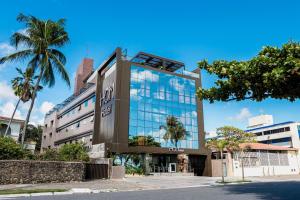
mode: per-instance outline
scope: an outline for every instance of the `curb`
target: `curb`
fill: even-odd
[[[92,194],[103,193],[112,192],[116,192],[119,190],[115,189],[110,189],[96,190],[92,190],[88,188],[72,188],[71,190],[64,192],[50,192],[38,193],[34,193],[26,194],[28,193],[20,194],[14,194],[0,195],[0,200],[2,199],[20,197],[26,197],[43,196],[53,196],[64,195],[81,194]]]

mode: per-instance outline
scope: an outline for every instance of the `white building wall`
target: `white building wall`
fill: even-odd
[[[296,122],[291,122],[291,123],[279,125],[275,125],[271,127],[265,127],[267,128],[262,127],[258,129],[254,130],[248,129],[250,130],[249,132],[255,133],[267,131],[277,129],[286,127],[290,127],[290,131],[280,132],[281,133],[276,133],[265,135],[257,136],[256,139],[258,142],[263,141],[269,140],[278,139],[289,137],[291,137],[292,141],[292,145],[291,147],[296,148],[300,148],[300,141],[299,137],[298,130],[297,126],[300,125],[300,123]],[[278,144],[278,145],[282,146],[286,146],[288,147],[290,146],[284,145]],[[272,145],[276,145],[277,144],[272,144]]]
[[[273,123],[273,116],[271,115],[261,115],[253,117],[252,117],[248,119],[248,127],[256,127],[263,126],[272,125]]]
[[[11,132],[10,137],[15,138],[13,139],[18,140],[20,132],[21,132],[21,124],[19,122],[15,122],[13,120],[10,126]],[[9,122],[7,121],[1,121],[2,123],[7,125],[8,127]]]
[[[285,166],[276,166],[272,165],[266,166],[244,167],[244,173],[245,177],[258,176],[269,176],[284,175],[288,175],[299,174],[299,165],[297,152],[291,150],[288,154],[289,165]],[[242,177],[242,169],[240,161],[237,160],[233,160],[233,176],[238,177]]]

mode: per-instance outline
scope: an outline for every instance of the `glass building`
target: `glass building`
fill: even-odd
[[[185,71],[184,63],[142,52],[129,59],[120,48],[117,48],[109,58],[104,62],[100,66],[89,79],[88,82],[96,83],[96,97],[94,122],[93,145],[100,145],[104,156],[115,154],[136,154],[141,155],[150,172],[192,172],[197,175],[201,175],[205,174],[205,163],[207,159],[208,152],[204,146],[204,138],[203,113],[202,102],[196,98],[196,88],[201,87],[200,70],[196,68],[193,72]]]
[[[166,122],[168,117],[173,116],[179,120],[183,125],[187,132],[187,135],[183,139],[178,141],[177,147],[180,148],[199,149],[198,129],[197,114],[196,99],[195,95],[196,89],[195,81],[185,78],[148,69],[134,65],[131,66],[130,87],[130,106],[129,129],[129,138],[133,138],[135,136],[150,136],[154,138],[156,142],[161,144],[161,147],[175,147],[175,144],[163,138],[166,132],[166,131],[163,127],[167,126]]]

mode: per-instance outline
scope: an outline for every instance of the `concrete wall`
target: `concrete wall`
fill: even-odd
[[[244,175],[245,177],[256,176],[266,176],[287,175],[300,174],[299,168],[298,157],[297,158],[298,154],[296,151],[289,151],[287,155],[288,155],[288,165],[283,166],[273,165],[264,166],[260,165],[254,166],[245,166],[244,169]],[[240,161],[233,159],[231,154],[226,154],[226,159],[224,159],[224,163],[226,163],[225,176],[232,177],[242,177],[242,169]],[[215,160],[211,160],[211,165],[212,165],[211,169],[213,178],[214,177],[220,177],[222,172],[221,169],[221,161],[222,160],[219,159]]]
[[[264,166],[260,166],[244,167],[244,173],[246,177],[249,176],[269,176],[284,175],[288,175],[299,174],[299,169],[297,157],[297,152],[292,151],[288,153],[288,158],[289,164],[285,166],[278,166],[274,165]],[[242,169],[240,165],[239,161],[234,160],[233,176],[240,177],[242,176]]]
[[[19,160],[0,160],[0,184],[20,184],[39,183],[60,182],[79,181],[83,181],[85,177],[85,164],[78,162],[71,162],[49,161],[41,161]]]

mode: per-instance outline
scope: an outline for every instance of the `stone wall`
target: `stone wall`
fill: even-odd
[[[85,164],[80,162],[72,162],[50,161],[42,161],[20,160],[0,160],[0,184],[16,184],[21,183],[25,184],[32,183],[39,183],[60,182],[79,181],[83,181],[85,177]]]

